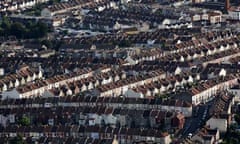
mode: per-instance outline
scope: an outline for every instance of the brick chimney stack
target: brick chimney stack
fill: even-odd
[[[225,0],[225,8],[227,11],[230,7],[230,0]]]

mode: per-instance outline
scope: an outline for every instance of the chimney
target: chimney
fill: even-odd
[[[225,0],[225,8],[227,11],[230,7],[230,0]]]

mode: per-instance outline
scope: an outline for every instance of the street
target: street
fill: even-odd
[[[198,129],[202,127],[202,126],[206,124],[205,123],[207,119],[209,116],[209,108],[210,108],[209,104],[203,104],[205,105],[200,105],[194,108],[193,111],[193,116],[190,118],[186,119],[186,120],[183,130],[182,134],[182,138],[186,138],[189,134],[194,134],[197,130]],[[196,110],[197,114],[195,114],[195,112]]]

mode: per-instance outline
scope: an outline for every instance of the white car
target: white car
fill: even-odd
[[[188,136],[188,138],[191,138],[192,137],[192,133],[189,133]]]

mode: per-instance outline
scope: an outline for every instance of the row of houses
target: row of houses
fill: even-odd
[[[148,72],[161,70],[165,71],[167,76],[172,74],[174,75],[178,75],[182,73],[183,72],[187,72],[183,69],[185,69],[185,67],[189,67],[186,69],[190,69],[191,67],[191,63],[189,62],[178,62],[160,61],[156,61],[146,62],[147,61],[134,65],[121,65],[119,69],[126,71],[128,74],[133,75],[137,75],[142,73],[146,73]]]
[[[230,61],[230,63],[226,62],[220,63],[209,63],[205,65],[195,65],[191,62],[181,62],[161,61],[144,61],[144,62],[134,65],[125,65],[120,67],[120,69],[125,71],[129,74],[133,75],[137,75],[141,73],[145,73],[151,71],[161,69],[166,72],[166,77],[165,79],[169,77],[170,78],[177,79],[177,82],[172,81],[171,83],[176,86],[180,83],[184,83],[188,82],[190,83],[203,80],[215,78],[221,76],[225,76],[229,74],[234,74],[239,73],[239,64],[235,63],[232,64]],[[165,80],[169,82],[170,84],[170,80]]]
[[[205,82],[203,81],[202,83],[198,83],[198,85],[194,86],[185,92],[177,93],[175,98],[185,100],[192,103],[192,104],[197,105],[201,103],[204,103],[211,100],[216,96],[218,92],[222,90],[226,90],[230,88],[238,82],[239,75],[228,75],[224,77],[219,77],[207,80]]]
[[[121,108],[115,108],[102,106],[98,106],[92,107],[85,106],[83,107],[56,107],[55,109],[41,108],[24,108],[4,109],[0,109],[1,113],[0,118],[0,124],[5,127],[9,125],[14,125],[19,123],[23,117],[28,117],[30,120],[30,125],[37,125],[35,124],[44,125],[71,125],[94,126],[109,126],[113,128],[120,127],[143,128],[153,128],[155,129],[160,128],[164,129],[168,131],[172,130],[173,131],[182,129],[185,121],[185,118],[183,114],[179,113],[157,110],[158,109],[146,110],[141,110]]]
[[[106,8],[113,7],[117,5],[115,1],[107,0],[96,0],[92,1],[88,0],[73,0],[65,2],[55,4],[47,7],[48,8],[44,8],[41,12],[41,16],[44,17],[51,17],[57,14],[65,13],[72,10],[77,9],[89,9],[93,8],[100,11],[104,10]]]
[[[228,132],[227,131],[227,130],[232,123],[232,107],[235,102],[234,97],[235,96],[231,94],[226,91],[224,92],[219,94],[214,101],[213,104],[210,109],[210,114],[211,116],[206,123],[206,125],[212,129],[217,129],[222,133]]]
[[[240,56],[238,56],[236,57],[230,58],[229,61],[230,63],[239,64],[240,64],[239,62],[240,60]]]
[[[203,46],[208,47],[212,45],[214,46],[212,47],[219,47],[223,44],[226,48],[225,43],[229,43],[225,40],[231,39],[229,40],[233,39],[233,41],[235,41],[239,38],[236,37],[236,33],[232,31],[224,30],[226,31],[212,32],[203,32],[195,34],[193,34],[188,37],[182,37],[181,35],[177,36],[176,34],[173,40],[167,40],[166,42],[166,46],[163,48],[166,52],[171,53],[177,53],[181,51],[189,50],[193,48],[197,48]]]
[[[163,62],[160,61],[159,63],[164,63],[162,62],[168,63],[166,62],[174,64],[175,61],[178,62],[182,62],[183,63],[178,63],[178,66],[175,67],[174,70],[178,70],[176,68],[180,69],[179,68],[183,69],[183,68],[187,69],[196,67],[197,65],[201,65],[204,67],[205,67],[209,64],[214,63],[219,63],[217,64],[224,63],[238,63],[237,60],[239,56],[239,48],[227,48],[229,49],[220,52],[214,53],[207,55],[207,50],[206,49],[202,51],[206,51],[205,53],[200,51],[198,51],[196,52],[200,54],[197,54],[193,52],[192,54],[184,53],[182,55],[178,54],[164,55],[161,59]],[[154,61],[151,61],[153,62],[149,62],[147,63],[149,64],[153,64],[158,62]],[[148,62],[146,60],[143,64]],[[189,68],[185,67],[188,65]],[[172,67],[170,66],[164,66],[167,67]],[[191,55],[194,55],[194,57],[192,56]],[[170,62],[173,61],[174,61],[174,62]],[[169,70],[171,70],[170,68]],[[180,65],[181,64],[183,65]]]
[[[192,114],[192,104],[188,102],[180,100],[164,100],[160,98],[149,99],[147,98],[139,98],[117,97],[105,97],[85,96],[68,96],[64,97],[53,97],[43,98],[39,97],[26,99],[8,99],[0,101],[1,103],[0,109],[17,108],[44,108],[65,107],[81,107],[88,106],[86,107],[93,106],[91,107],[100,106],[108,107],[109,106],[113,108],[121,108],[130,109],[143,110],[158,109],[164,111],[168,111],[172,112],[181,113],[186,117],[190,117]]]
[[[202,128],[191,138],[191,140],[192,142],[204,144],[212,144],[220,142],[220,133],[218,129],[212,129],[206,126]]]
[[[111,139],[112,141],[113,137],[122,144],[129,144],[135,142],[139,142],[143,141],[150,142],[155,142],[165,144],[169,144],[171,143],[171,139],[169,134],[165,132],[162,132],[158,130],[150,129],[122,128],[124,127],[112,129],[108,127],[86,126],[87,127],[73,126],[63,126],[59,127],[53,126],[44,126],[40,127],[7,127],[3,130],[1,132],[2,137],[4,136],[13,137],[18,135],[16,134],[20,134],[26,137],[34,137],[38,138],[45,137],[56,137],[63,138],[67,137],[80,138],[88,137],[94,139],[100,139],[106,137],[106,139]]]
[[[135,50],[137,51],[136,52],[132,51],[129,52],[126,59],[124,60],[129,63],[126,65],[134,65],[140,63],[144,61],[153,61],[160,58],[164,56],[164,52],[160,49],[152,49],[144,50],[144,49],[140,51]]]
[[[95,144],[103,144],[101,143],[108,144],[118,144],[118,141],[115,139],[95,139],[87,137],[76,138],[72,137],[64,137],[66,138],[60,137],[41,137],[38,139],[36,139],[32,137],[24,137],[26,138],[22,141],[25,143],[77,143],[86,144],[90,143]],[[1,143],[8,142],[12,141],[14,138],[12,138],[0,137],[0,141]]]
[[[151,45],[158,47],[161,47],[161,43],[165,41],[167,40],[165,39],[174,39],[174,35],[177,36],[188,35],[192,35],[200,32],[202,30],[198,28],[183,28],[181,29],[160,29],[148,32],[141,32],[137,34],[128,35],[128,34],[123,33],[119,33],[108,35],[98,35],[97,37],[91,36],[87,37],[75,38],[62,38],[62,41],[72,45],[81,44],[102,44],[113,43],[119,44],[120,42],[124,42],[126,41],[130,43],[135,45],[142,46],[141,44],[147,44],[149,40],[150,41],[154,41]]]
[[[214,24],[221,23],[222,21],[222,14],[219,10],[218,12],[213,12],[199,13],[192,15],[192,21],[196,22],[203,21],[211,23],[209,24]]]
[[[126,93],[125,95],[131,97],[146,97],[155,96],[159,96],[164,94],[170,90],[175,91],[179,88],[184,87],[184,85],[191,84],[200,80],[200,76],[198,74],[198,76],[185,73],[182,74],[174,76],[169,76],[164,79],[160,79],[159,81],[152,82],[144,85],[138,86],[127,92]]]
[[[164,72],[160,70],[161,71],[154,71],[147,73],[149,74],[143,75],[129,77],[128,79],[121,80],[117,82],[113,82],[105,85],[99,86],[91,91],[91,94],[97,96],[105,97],[106,96],[117,96],[124,95],[127,90],[131,88],[133,88],[137,86],[142,85],[149,83],[153,81],[156,81],[165,77],[165,73]]]
[[[239,50],[240,49],[229,49],[229,50],[219,53],[212,55],[197,59],[194,63],[198,64],[200,63],[204,64],[202,65],[205,66],[209,64],[210,63],[218,63],[227,62],[231,59],[235,57],[238,57],[240,55]]]
[[[83,92],[94,89],[95,88],[99,86],[125,79],[127,78],[125,72],[117,71],[111,71],[104,73],[96,74],[93,76],[79,80],[78,80],[71,82],[64,83],[60,83],[49,89],[44,93],[42,95],[45,97],[64,96],[71,95],[76,95],[82,92]]]
[[[238,38],[234,37],[236,38],[228,39],[228,41],[224,40],[222,41],[218,41],[217,44],[205,44],[201,46],[191,48],[183,50],[182,52],[178,50],[177,53],[169,54],[164,56],[163,58],[167,60],[180,61],[188,61],[199,58],[207,56],[210,56],[216,54],[221,53],[225,51],[234,49],[238,49],[239,42]]]
[[[9,11],[13,11],[22,10],[28,8],[30,8],[36,5],[36,4],[45,3],[49,1],[50,0],[10,0],[12,1],[6,0],[2,0],[0,3],[0,11],[2,12]]]
[[[131,28],[135,28],[140,31],[146,31],[152,26],[156,27],[161,24],[164,18],[163,16],[158,13],[153,13],[150,8],[145,8],[137,6],[129,5],[130,4],[126,5],[122,5],[118,7],[119,8],[114,7],[110,9],[106,9],[100,12],[96,12],[96,11],[92,12],[90,11],[85,17],[83,21],[83,26],[88,27],[90,27],[90,29],[97,29],[102,28],[106,30],[115,30]],[[128,19],[127,20],[124,18],[128,17]]]
[[[5,75],[4,77],[0,79],[0,92],[6,91],[12,88],[14,88],[25,84],[36,80],[38,79],[42,79],[43,77],[43,73],[40,69],[36,70],[32,69],[27,66],[24,66],[21,68],[14,74]]]
[[[234,95],[235,95],[234,100],[238,102],[240,101],[240,81],[237,82],[239,83],[237,83],[232,87],[228,90],[228,91]]]
[[[53,77],[51,77],[45,80],[39,80],[32,82],[24,84],[26,85],[19,86],[9,91],[5,91],[2,93],[2,97],[3,99],[8,98],[25,98],[34,96],[38,95],[42,95],[45,91],[45,90],[50,89],[54,87],[59,87],[60,84],[74,81],[89,77],[93,75],[93,71],[91,69],[87,68],[86,69],[78,70],[80,71],[68,74],[57,75]]]
[[[98,37],[94,37],[70,38],[63,38],[64,42],[72,45],[76,45],[76,43],[85,44],[94,44],[96,43],[101,44],[115,42],[120,42],[124,40],[137,45],[138,44],[146,44],[151,41],[152,41],[154,46],[160,47],[159,43],[165,42],[168,44],[164,47],[160,46],[167,52],[174,52],[172,51],[178,52],[177,50],[185,48],[186,49],[196,46],[200,46],[201,42],[203,44],[215,42],[221,40],[232,38],[236,37],[235,36],[234,32],[230,31],[212,32],[204,33],[203,31],[200,35],[200,29],[196,28],[183,28],[181,29],[163,29],[157,30],[150,32],[141,32],[137,34],[129,35],[127,35],[123,33],[114,34],[110,35],[99,35]],[[185,37],[184,34],[188,36],[189,37]],[[191,32],[188,31],[191,30]]]

